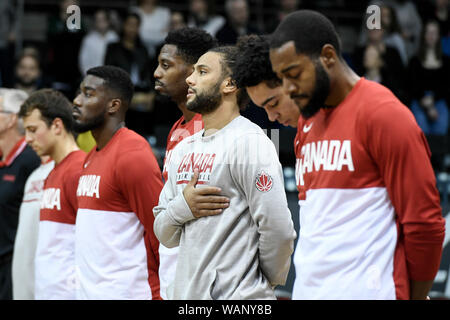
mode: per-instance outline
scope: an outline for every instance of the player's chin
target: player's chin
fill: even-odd
[[[195,94],[193,93],[188,93],[186,96],[186,102],[188,103],[194,100],[195,96]]]
[[[167,95],[167,93],[164,88],[164,87],[157,85],[156,84],[154,88],[156,92],[162,95]]]

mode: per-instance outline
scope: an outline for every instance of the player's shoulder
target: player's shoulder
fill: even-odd
[[[85,161],[86,157],[86,153],[82,150],[77,150],[72,152],[68,155],[66,157],[61,164],[57,166],[59,170],[64,176],[79,176],[81,173],[83,169],[83,165]]]
[[[415,119],[413,114],[409,108],[405,105],[387,88],[382,85],[372,81],[366,80],[367,93],[366,94],[367,98],[358,110],[358,123],[363,124],[359,126],[370,132],[374,130],[388,130],[400,135],[412,131],[419,133],[420,130]]]
[[[233,133],[234,136],[245,138],[246,135],[251,135],[251,134],[267,136],[261,128],[261,127],[256,124],[250,120],[243,116],[239,116],[233,120],[227,128],[229,132]]]
[[[149,142],[145,138],[134,131],[127,128],[122,128],[120,134],[117,138],[115,145],[115,151],[120,153],[124,153],[128,152],[133,153],[138,153],[150,151],[151,149]]]
[[[242,116],[238,117],[240,118],[235,119],[233,125],[226,129],[232,134],[227,136],[233,137],[229,141],[234,148],[242,149],[243,145],[245,150],[249,149],[248,150],[256,148],[265,148],[273,145],[273,143],[264,131],[259,126],[248,119]]]
[[[402,109],[406,108],[402,102],[394,95],[392,91],[383,85],[376,82],[365,79],[361,79],[363,82],[360,88],[358,98],[363,104],[367,109],[371,110],[376,109],[387,106]]]

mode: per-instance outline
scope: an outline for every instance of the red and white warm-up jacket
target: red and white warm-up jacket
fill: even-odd
[[[35,300],[74,300],[76,296],[75,241],[75,226],[77,207],[76,188],[86,154],[81,149],[70,153],[59,163],[52,170],[45,181],[40,206],[40,219],[38,237],[35,259]]]
[[[294,146],[296,154],[296,176],[300,203],[300,234],[294,258],[296,277],[293,293],[293,299],[409,299],[410,280],[424,281],[433,279],[439,267],[445,230],[434,173],[430,163],[430,152],[424,135],[418,126],[411,112],[385,87],[362,78],[357,83],[341,104],[334,108],[322,110],[312,118],[306,120],[300,117]]]
[[[159,243],[153,232],[154,217],[152,211],[153,207],[157,205],[162,186],[161,173],[155,157],[147,141],[136,133],[126,128],[120,128],[104,148],[98,151],[95,148],[87,155],[77,188],[78,209],[76,224],[76,260],[79,282],[76,299],[160,299],[158,271],[159,263],[158,249]]]

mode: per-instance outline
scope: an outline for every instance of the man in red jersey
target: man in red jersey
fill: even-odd
[[[293,299],[425,299],[439,267],[445,230],[434,173],[430,163],[430,152],[424,135],[416,123],[412,114],[387,88],[358,76],[347,66],[341,55],[339,38],[332,24],[323,14],[303,9],[288,15],[279,25],[271,38],[270,57],[273,69],[282,80],[284,89],[296,103],[301,110],[296,141],[297,163],[296,167],[300,204],[300,235],[294,258],[296,272]]]
[[[162,94],[171,98],[177,105],[182,114],[181,118],[173,125],[167,138],[166,155],[164,160],[163,175],[165,182],[167,179],[167,168],[173,148],[184,138],[189,136],[203,129],[203,123],[201,115],[188,110],[186,107],[186,98],[188,87],[185,80],[193,71],[193,65],[197,62],[198,58],[209,50],[217,45],[216,40],[204,30],[196,28],[183,28],[169,32],[165,39],[165,43],[160,52],[158,58],[158,67],[154,70],[155,84],[155,90]]]
[[[75,300],[75,224],[77,208],[76,189],[86,154],[78,148],[72,132],[72,106],[69,100],[60,92],[50,89],[43,89],[33,93],[22,105],[19,114],[23,119],[26,132],[26,141],[40,157],[48,155],[55,163],[55,167],[49,174],[44,184],[40,207],[40,216],[39,231],[35,259],[35,300]]]
[[[160,52],[158,59],[158,66],[154,72],[155,82],[155,90],[162,94],[171,98],[177,105],[182,114],[181,118],[173,125],[167,138],[166,151],[163,168],[163,178],[167,182],[168,174],[167,169],[169,166],[173,150],[176,145],[184,139],[203,129],[204,126],[202,116],[198,113],[188,110],[186,106],[188,86],[185,79],[193,72],[193,67],[199,57],[217,45],[217,41],[209,34],[202,29],[194,28],[183,28],[169,32],[165,39],[165,43]],[[166,297],[166,288],[173,279],[175,272],[178,251],[178,247],[169,249],[160,244],[159,255],[160,253],[160,263],[159,274],[161,286],[161,295],[164,300]],[[213,196],[219,194],[214,189],[210,189],[211,194],[205,196]],[[198,195],[202,197],[205,195]]]
[[[152,210],[157,204],[162,185],[161,175],[157,162],[147,141],[136,133],[126,128],[124,120],[133,95],[133,86],[128,74],[120,68],[109,66],[91,68],[80,85],[80,92],[74,100],[73,114],[76,131],[82,132],[90,130],[98,145],[86,156],[77,190],[78,208],[76,224],[76,261],[79,283],[76,299],[160,299],[158,271],[159,264],[158,249],[159,243],[153,232],[153,218]]]

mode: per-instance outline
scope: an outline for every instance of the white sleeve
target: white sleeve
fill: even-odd
[[[250,213],[257,226],[259,235],[259,258],[262,271],[272,285],[283,285],[286,280],[290,266],[294,240],[296,236],[290,211],[288,207],[282,170],[275,147],[268,137],[263,134],[251,134],[245,139],[240,139],[235,145],[237,149],[234,154],[238,158],[230,163],[233,178],[246,195]]]
[[[182,228],[185,223],[191,220],[195,219],[189,207],[184,198],[183,193],[177,194],[176,182],[173,175],[169,174],[168,179],[161,192],[158,205],[152,210],[155,217],[154,226],[154,232],[159,241],[165,246],[169,248],[175,247],[179,245]]]

